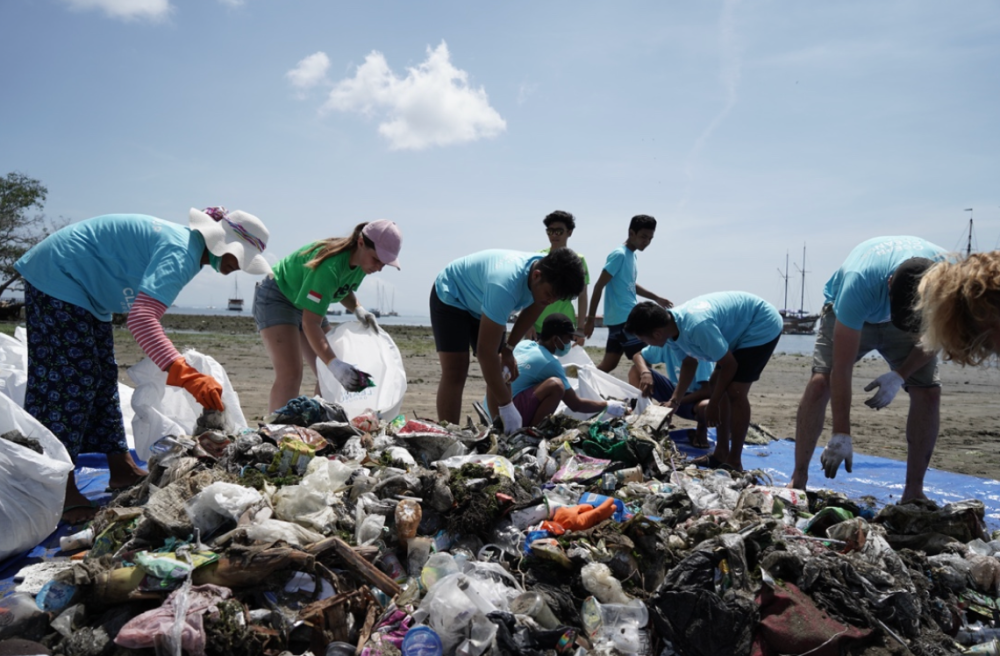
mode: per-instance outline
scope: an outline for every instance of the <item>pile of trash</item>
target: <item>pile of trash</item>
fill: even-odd
[[[984,533],[984,505],[973,500],[941,507],[921,501],[881,508],[831,493],[809,493],[773,486],[765,473],[698,469],[674,446],[665,409],[655,406],[623,419],[554,417],[542,426],[506,436],[489,426],[454,426],[401,415],[385,423],[372,411],[350,419],[337,405],[301,396],[255,429],[226,434],[207,416],[194,435],[165,436],[153,445],[148,478],[115,496],[86,529],[62,539],[63,555],[21,570],[16,591],[0,600],[0,637],[34,641],[54,653],[79,656],[137,653],[184,654],[413,656],[510,654],[777,655],[999,653],[1000,542]]]

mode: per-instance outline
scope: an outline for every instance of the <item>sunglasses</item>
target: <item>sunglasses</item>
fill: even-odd
[[[560,236],[564,234],[566,230],[562,228],[555,228],[557,229],[547,228],[546,233],[553,236]]]

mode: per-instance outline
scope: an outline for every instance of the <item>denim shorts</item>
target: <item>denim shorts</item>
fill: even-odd
[[[645,348],[646,344],[633,335],[627,333],[624,329],[625,323],[608,326],[608,339],[606,345],[606,351],[614,353],[624,353],[625,357],[631,360],[634,355]]]
[[[293,305],[279,288],[274,278],[268,276],[256,285],[252,312],[258,331],[277,325],[293,325],[301,328],[303,310],[297,308]],[[325,332],[330,324],[325,315],[321,322],[321,326]]]

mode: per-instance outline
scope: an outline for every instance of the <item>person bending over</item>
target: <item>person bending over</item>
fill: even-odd
[[[640,390],[643,396],[658,402],[667,402],[672,398],[677,385],[680,369],[685,355],[669,343],[662,346],[647,346],[633,356],[633,365],[628,372],[629,383]],[[714,362],[698,360],[696,370],[688,391],[681,399],[674,413],[677,416],[696,422],[696,428],[689,431],[689,440],[692,447],[699,448],[708,448],[707,429],[705,417],[711,390],[710,380],[714,367]],[[664,364],[666,373],[662,374],[651,367],[658,363]]]

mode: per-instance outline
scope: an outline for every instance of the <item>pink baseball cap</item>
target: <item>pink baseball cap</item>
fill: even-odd
[[[374,243],[377,256],[384,265],[394,266],[399,269],[398,257],[401,246],[402,237],[399,228],[394,222],[387,220],[377,220],[368,223],[362,230],[362,234]]]

